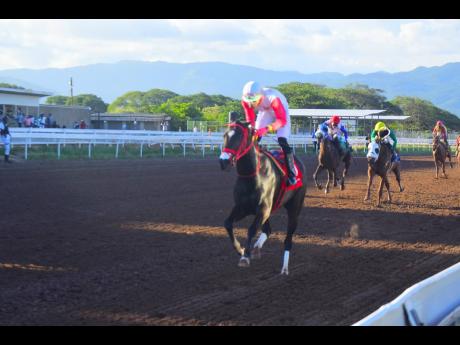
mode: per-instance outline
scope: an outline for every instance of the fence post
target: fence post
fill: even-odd
[[[116,148],[115,158],[118,158],[119,148],[119,144],[117,141]]]
[[[164,159],[165,155],[165,143],[162,143],[162,156]]]
[[[24,152],[25,160],[29,159],[28,158],[28,148],[27,139],[25,143],[25,148]]]
[[[91,158],[91,142],[89,142],[88,147],[88,158]]]
[[[184,140],[183,145],[183,155],[185,158],[186,154],[186,144]]]
[[[204,159],[205,153],[205,146],[203,142],[202,145],[202,155]]]
[[[140,149],[140,156],[142,159],[143,155],[143,142],[141,142]]]
[[[61,151],[60,142],[58,142],[57,152],[58,158],[59,160],[61,156]]]

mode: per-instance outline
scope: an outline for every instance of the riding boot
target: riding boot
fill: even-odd
[[[294,161],[294,157],[292,152],[285,155],[286,157],[286,164],[288,172],[288,181],[289,185],[295,185],[297,182],[296,175],[296,171]]]
[[[288,172],[288,183],[289,185],[293,185],[297,183],[296,177],[296,173],[293,154],[291,148],[287,142],[287,139],[279,136],[278,141],[284,153],[285,157],[286,165]]]

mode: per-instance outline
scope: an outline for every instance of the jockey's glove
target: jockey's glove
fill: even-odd
[[[257,136],[261,137],[265,135],[269,131],[267,127],[262,127],[264,128],[257,129],[256,132]]]

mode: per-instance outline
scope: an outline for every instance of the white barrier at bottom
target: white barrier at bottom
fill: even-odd
[[[412,286],[406,290],[399,296],[389,303],[384,305],[374,312],[356,323],[352,326],[417,326],[426,325],[430,326],[439,325],[451,325],[458,324],[460,320],[460,262]]]

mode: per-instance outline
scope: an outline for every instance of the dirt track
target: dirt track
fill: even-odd
[[[434,180],[434,165],[429,157],[403,157],[402,178],[406,191],[393,193],[393,204],[375,208],[377,180],[373,184],[371,204],[362,202],[366,188],[366,167],[364,159],[354,159],[345,192],[336,188],[328,195],[315,189],[311,177],[291,256],[289,277],[280,276],[286,219],[284,209],[274,215],[272,221],[273,235],[264,246],[261,260],[252,262],[249,269],[237,268],[238,257],[232,248],[222,224],[232,206],[232,189],[237,173],[221,172],[216,159],[196,160],[66,161],[23,162],[0,167],[2,196],[0,206],[0,325],[350,325],[397,296],[411,285],[460,261],[460,169],[447,169],[449,179]],[[302,157],[310,177],[316,164],[311,158]],[[245,235],[248,219],[237,224],[239,239]],[[392,176],[391,189],[397,190]]]

